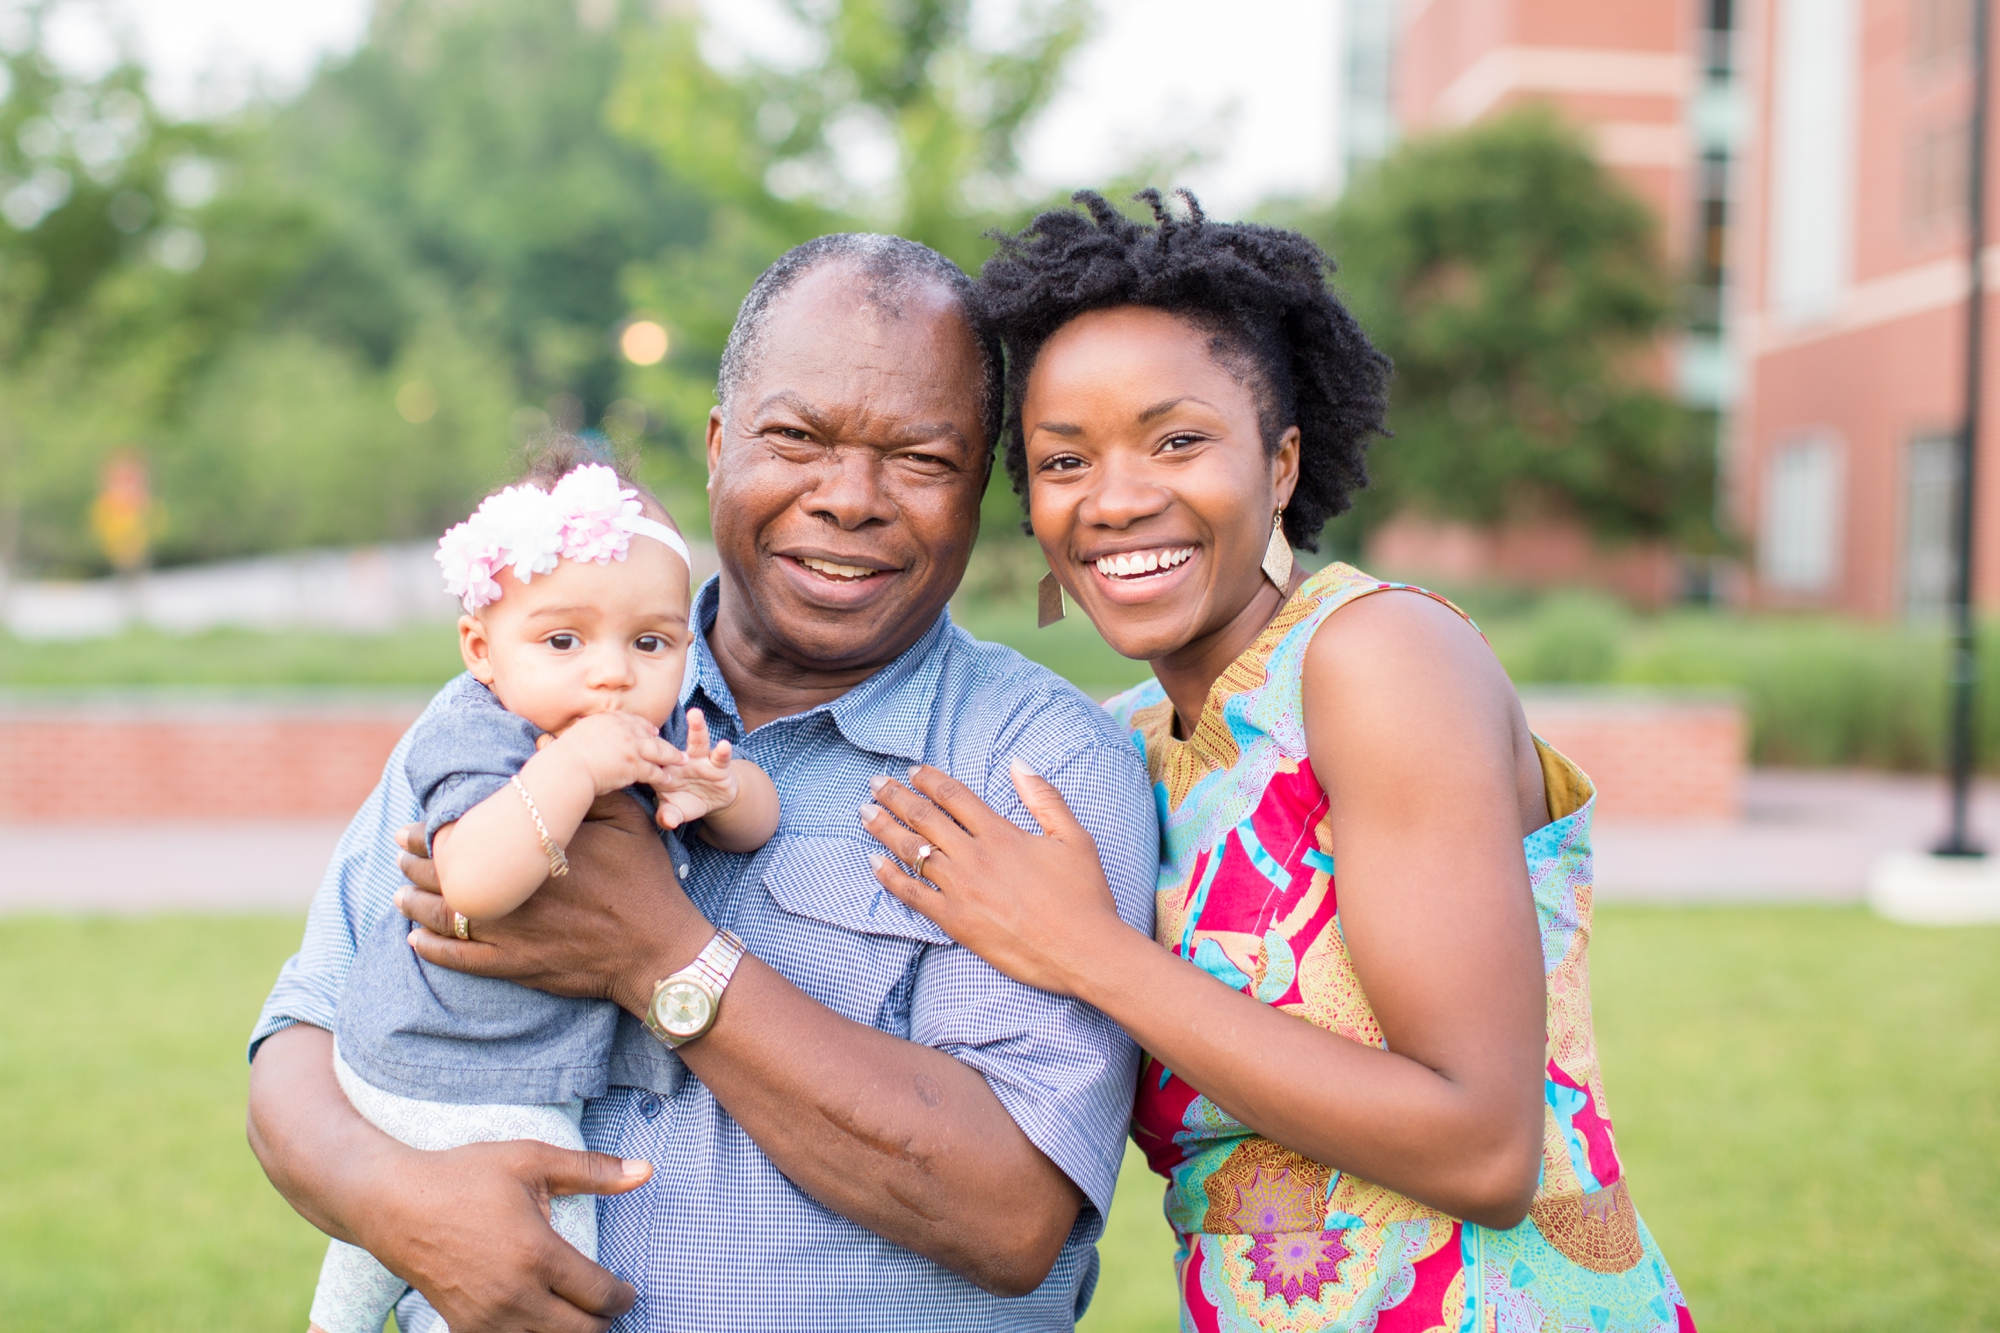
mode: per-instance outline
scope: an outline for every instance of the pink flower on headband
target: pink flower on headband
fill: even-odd
[[[597,464],[576,468],[559,481],[550,496],[564,516],[561,553],[565,558],[594,561],[601,564],[624,559],[632,529],[619,525],[639,516],[642,508],[635,489],[621,488],[612,469]]]
[[[435,554],[444,572],[446,588],[470,614],[499,599],[503,591],[495,576],[500,569],[511,568],[516,579],[526,585],[538,574],[552,573],[562,558],[606,564],[625,560],[632,535],[648,535],[670,547],[686,565],[691,562],[685,542],[670,527],[643,516],[636,489],[622,487],[614,470],[598,463],[572,469],[548,492],[528,483],[509,487],[487,498],[469,519],[445,532]]]

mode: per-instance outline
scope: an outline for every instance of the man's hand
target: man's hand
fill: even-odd
[[[427,961],[459,971],[511,980],[551,994],[608,999],[642,1015],[656,980],[692,960],[714,932],[682,892],[665,848],[637,802],[620,792],[602,798],[570,844],[571,873],[547,882],[508,916],[478,923],[473,941],[454,938],[451,909],[438,893],[435,869],[423,856],[422,825],[409,826],[398,836],[404,850],[399,865],[411,884],[396,897],[399,911],[423,928],[410,934],[410,945]]]
[[[623,1193],[651,1176],[651,1165],[524,1140],[470,1145],[441,1153],[411,1152],[397,1183],[358,1227],[359,1243],[426,1296],[455,1333],[483,1330],[605,1330],[636,1298],[631,1286],[587,1259],[553,1231],[548,1221],[551,1195]]]
[[[349,1104],[333,1075],[331,1033],[301,1024],[274,1034],[261,1045],[251,1069],[248,1138],[273,1184],[306,1219],[330,1234],[367,1249],[432,1302],[455,1333],[516,1333],[523,1328],[556,1333],[601,1333],[635,1302],[634,1288],[585,1258],[550,1227],[548,1199],[559,1194],[619,1195],[648,1181],[651,1165],[529,1141],[479,1144],[441,1152],[423,1152],[399,1143],[367,1123]]]

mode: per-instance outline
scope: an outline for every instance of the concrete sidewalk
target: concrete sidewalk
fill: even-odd
[[[1859,902],[1872,861],[1886,851],[1925,848],[1941,833],[1945,817],[1943,787],[1938,779],[1864,773],[1759,771],[1746,780],[1746,818],[1735,822],[1607,823],[1597,829],[1598,898],[1607,902]],[[155,911],[302,912],[312,897],[343,826],[338,820],[199,824],[0,826],[0,913],[27,911],[138,913]],[[1982,783],[1977,795],[1974,826],[2000,846],[2000,784]]]
[[[1887,852],[1928,849],[1945,830],[1948,814],[1945,783],[1936,777],[1837,771],[1753,770],[1744,784],[1744,819],[1732,821],[1664,823],[1620,822],[1600,824],[1596,830],[1598,900],[1610,902],[1860,902],[1875,859]],[[1975,831],[2000,852],[2000,783],[1982,782],[1976,786],[1972,820]]]
[[[194,824],[51,824],[38,827],[0,825],[0,913],[21,911],[132,914],[165,911],[303,913],[319,884],[346,821],[261,821]]]

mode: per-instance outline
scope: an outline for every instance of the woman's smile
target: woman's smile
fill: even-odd
[[[1077,562],[1110,601],[1130,605],[1167,595],[1183,586],[1192,576],[1202,550],[1199,544],[1181,543],[1108,553],[1082,559]]]

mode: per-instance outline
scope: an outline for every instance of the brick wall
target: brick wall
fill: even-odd
[[[1740,816],[1747,747],[1747,725],[1741,704],[1729,697],[1639,693],[1614,690],[1525,690],[1521,697],[1532,730],[1582,768],[1597,786],[1599,818],[1610,820],[1734,819]]]
[[[138,702],[134,703],[0,704],[0,823],[23,824],[339,818],[351,815],[376,783],[391,749],[423,706],[422,698],[365,701],[309,700],[287,703]]]
[[[139,702],[0,703],[0,824],[341,819],[351,815],[375,784],[390,750],[422,707],[422,698],[368,701],[304,700],[286,703]],[[1600,816],[1615,820],[1729,819],[1739,815],[1747,730],[1740,705],[1727,698],[1638,694],[1596,690],[1529,691],[1523,697],[1530,724],[1543,738],[1574,760],[1598,785]]]

